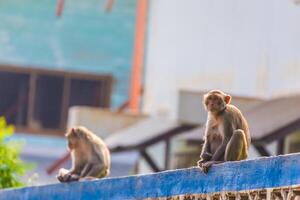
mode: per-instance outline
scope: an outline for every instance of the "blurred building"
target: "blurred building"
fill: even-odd
[[[117,107],[127,99],[133,48],[135,19],[136,11],[136,0],[116,1],[113,8],[110,12],[106,12],[106,0],[93,0],[83,1],[79,0],[65,1],[65,4],[62,16],[57,17],[55,11],[56,11],[57,1],[49,0],[40,1],[30,0],[1,0],[0,5],[0,64],[12,64],[26,68],[30,66],[37,68],[73,71],[97,74],[112,74],[116,81],[112,98],[112,106]]]
[[[256,0],[238,2],[233,0],[225,1],[188,0],[188,1],[173,0],[157,1],[150,1],[147,41],[145,71],[145,94],[143,110],[148,113],[154,114],[162,112],[171,118],[176,119],[178,106],[178,89],[205,90],[216,88],[224,90],[233,94],[267,98],[283,94],[300,92],[300,42],[299,38],[300,30],[299,24],[300,16],[300,5],[293,1],[268,0],[264,1]]]

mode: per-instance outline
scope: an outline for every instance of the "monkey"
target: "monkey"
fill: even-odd
[[[108,176],[110,171],[110,154],[109,150],[102,139],[93,133],[83,126],[79,126],[71,129],[70,131],[65,134],[68,143],[67,145],[70,152],[71,153],[72,167],[69,171],[63,168],[59,170],[57,177],[60,182],[68,182],[88,180],[92,180],[96,178],[102,178]]]
[[[219,90],[212,90],[203,96],[203,103],[205,108],[208,113],[206,125],[205,129],[204,142],[200,156],[200,160],[197,162],[198,166],[204,173],[208,173],[209,168],[214,164],[216,164],[228,161],[237,161],[247,159],[249,150],[250,142],[251,144],[250,132],[247,121],[240,110],[236,107],[230,103],[231,99],[231,96]]]

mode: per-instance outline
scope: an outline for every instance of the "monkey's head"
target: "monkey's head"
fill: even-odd
[[[68,142],[68,146],[69,150],[71,150],[77,148],[80,143],[84,141],[86,141],[87,135],[88,134],[86,134],[88,130],[86,128],[79,126],[81,127],[77,127],[73,128],[65,134],[65,136]]]
[[[231,96],[221,91],[217,90],[213,90],[204,95],[203,102],[205,107],[208,112],[217,113],[225,109],[227,104],[229,104],[231,100]]]

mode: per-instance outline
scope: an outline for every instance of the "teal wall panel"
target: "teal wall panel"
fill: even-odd
[[[65,0],[65,8],[62,17],[58,18],[55,16],[56,4],[56,0],[0,0],[0,63],[5,63],[23,65],[29,65],[57,69],[61,69],[81,71],[96,73],[112,73],[117,81],[114,90],[113,101],[113,105],[117,106],[127,99],[130,71],[133,50],[136,0],[116,0],[112,12],[107,14],[105,11],[105,0]]]

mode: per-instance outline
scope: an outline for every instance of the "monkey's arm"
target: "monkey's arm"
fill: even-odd
[[[200,158],[199,162],[203,162],[208,161],[211,159],[212,155],[210,151],[210,148],[209,143],[207,137],[206,138],[204,144],[202,148],[201,155],[200,153]]]
[[[82,172],[80,176],[80,178],[90,177],[99,178],[105,177],[108,173],[107,174],[107,170],[103,164],[99,163],[90,163],[92,164],[87,164],[83,171]]]
[[[211,159],[211,161],[219,161],[223,160],[222,157],[223,156],[224,156],[227,144],[228,144],[228,143],[227,139],[226,141],[224,140],[220,146],[218,148],[214,154]]]
[[[83,168],[83,169],[80,174],[80,177],[85,177],[90,176],[94,177],[101,173],[101,171],[107,163],[105,163],[105,160],[103,155],[103,151],[102,147],[100,148],[95,147],[97,146],[93,146],[93,155],[92,162],[86,163]]]
[[[71,168],[69,173],[72,174],[80,175],[80,174],[84,167],[84,164],[83,163],[79,163],[75,162],[75,165],[74,163],[72,168]]]

